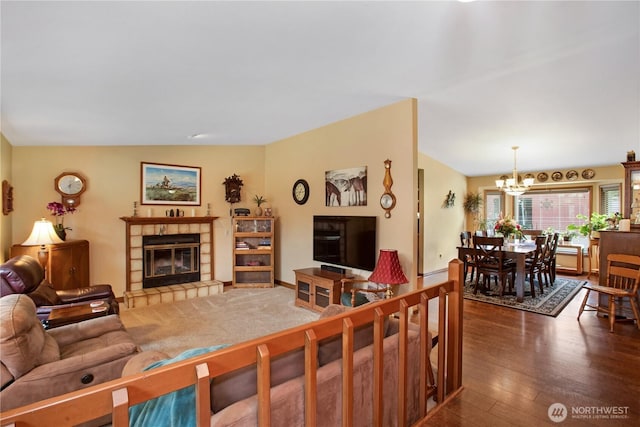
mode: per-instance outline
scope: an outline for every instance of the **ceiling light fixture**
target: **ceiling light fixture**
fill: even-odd
[[[503,191],[507,194],[511,196],[519,196],[523,194],[532,186],[534,182],[534,178],[526,177],[520,184],[518,177],[516,162],[516,154],[519,147],[517,146],[513,146],[512,149],[514,152],[514,164],[512,178],[503,179],[499,179],[495,181],[496,185],[499,189]]]

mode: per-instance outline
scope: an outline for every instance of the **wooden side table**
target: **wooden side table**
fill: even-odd
[[[52,309],[46,321],[43,322],[46,329],[54,328],[64,325],[107,315],[109,311],[107,302],[103,300],[93,302]]]

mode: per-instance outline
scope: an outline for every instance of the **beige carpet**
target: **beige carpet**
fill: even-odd
[[[293,290],[279,285],[274,288],[264,288],[248,289],[226,288],[222,294],[165,304],[158,304],[146,307],[127,309],[121,304],[120,318],[135,341],[144,350],[160,350],[172,357],[187,349],[222,344],[233,344],[289,328],[319,319],[318,313],[294,305],[295,294]]]

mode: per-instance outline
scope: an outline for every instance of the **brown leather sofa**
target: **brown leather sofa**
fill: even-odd
[[[36,308],[32,300],[23,294],[13,294],[0,298],[0,412],[119,378],[124,366],[139,350],[117,315],[112,315],[70,324],[45,331],[36,315]]]
[[[35,258],[27,255],[22,255],[12,258],[0,265],[0,297],[12,294],[25,294],[33,300],[37,308],[37,317],[45,323],[50,313],[53,308],[65,307],[80,304],[87,304],[92,301],[101,300],[105,301],[108,309],[108,314],[119,314],[119,305],[110,285],[106,284],[96,285],[74,289],[62,290],[55,290],[51,284],[45,279],[43,268]]]

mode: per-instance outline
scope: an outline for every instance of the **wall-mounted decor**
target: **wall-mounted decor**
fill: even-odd
[[[391,218],[391,210],[395,207],[396,203],[396,198],[391,189],[393,184],[393,180],[391,174],[391,165],[392,161],[388,159],[384,161],[385,173],[383,181],[383,185],[385,190],[380,199],[380,203],[381,207],[385,210],[385,218]]]
[[[579,176],[577,171],[575,170],[570,170],[566,172],[565,176],[567,180],[572,181],[577,179],[578,177]]]
[[[2,180],[2,209],[3,215],[7,215],[13,211],[13,188],[7,180]]]
[[[453,207],[455,204],[455,193],[453,193],[450,189],[447,195],[446,194],[445,200],[443,204],[443,207],[448,208]]]
[[[325,171],[326,201],[326,206],[367,206],[367,166],[353,168],[329,171]]]
[[[581,176],[585,179],[592,179],[595,175],[595,171],[592,169],[585,169],[584,171],[583,169]]]
[[[80,196],[85,192],[87,187],[85,178],[77,172],[63,172],[54,179],[54,188],[61,196],[63,205],[67,208],[76,208],[80,203]]]
[[[200,205],[201,189],[201,168],[175,165],[141,162],[141,203],[149,205]]]
[[[243,182],[237,174],[233,174],[232,176],[226,178],[223,184],[225,187],[225,201],[231,204],[239,202],[241,199],[241,194],[240,190],[243,185]]]
[[[553,181],[558,181],[562,180],[563,176],[562,172],[557,171],[552,173],[551,177]]]

